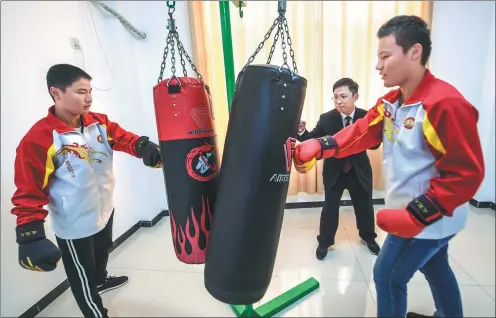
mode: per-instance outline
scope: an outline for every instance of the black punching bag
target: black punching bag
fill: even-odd
[[[305,97],[307,80],[280,66],[265,65],[248,65],[238,76],[230,114],[221,168],[219,175],[216,200],[204,273],[205,286],[209,293],[218,300],[230,304],[253,304],[263,297],[270,283],[280,236],[292,162],[291,152],[285,145],[296,137]]]

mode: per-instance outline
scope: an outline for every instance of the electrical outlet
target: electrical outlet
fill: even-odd
[[[72,48],[76,50],[80,50],[81,48],[80,43],[78,38],[74,37],[70,37],[70,43]]]

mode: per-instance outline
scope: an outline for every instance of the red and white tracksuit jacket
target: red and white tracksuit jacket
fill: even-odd
[[[412,200],[424,194],[430,197],[437,207],[446,217],[426,227],[416,238],[427,239],[439,239],[458,233],[465,225],[469,209],[468,202],[477,191],[484,177],[484,166],[482,150],[477,128],[478,112],[452,85],[434,77],[428,69],[423,80],[409,99],[399,106],[400,90],[393,90],[378,100],[376,105],[368,111],[367,116],[334,135],[338,148],[337,159],[348,156],[383,142],[383,171],[386,188],[385,202],[386,208],[403,209]]]
[[[54,106],[52,106],[46,117],[35,123],[21,141],[16,150],[14,182],[17,188],[12,198],[13,208],[12,213],[17,216],[17,224],[22,225],[33,221],[45,219],[49,210],[52,222],[52,227],[56,235],[63,239],[76,239],[90,236],[104,229],[113,210],[113,193],[115,182],[113,172],[113,151],[123,151],[138,158],[135,146],[138,136],[123,129],[117,124],[109,120],[106,115],[91,112],[83,117],[83,131],[70,127],[54,116]],[[48,206],[48,212],[43,206]]]

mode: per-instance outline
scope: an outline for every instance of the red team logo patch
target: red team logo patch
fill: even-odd
[[[414,117],[407,117],[404,121],[404,127],[407,129],[412,129],[414,127],[415,119]]]
[[[187,171],[189,176],[198,181],[204,182],[212,180],[216,176],[217,172],[215,146],[206,143],[198,147],[194,148],[187,154],[185,163]]]

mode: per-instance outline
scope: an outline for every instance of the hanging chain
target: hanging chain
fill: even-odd
[[[283,22],[285,30],[285,31],[287,35],[287,42],[289,46],[290,51],[290,55],[292,60],[293,67],[296,74],[298,74],[298,71],[294,54],[294,51],[292,47],[292,41],[290,35],[288,24],[286,19],[285,18]]]
[[[184,56],[187,55],[183,46],[179,46],[180,41],[179,38],[179,34],[177,33],[176,32],[177,36],[178,50],[180,58],[181,66],[182,64],[183,73],[184,77],[187,77],[186,65],[185,64]]]
[[[275,50],[277,41],[278,41],[279,35],[281,31],[281,26],[278,22],[278,29],[275,35],[273,44],[272,44],[267,62],[266,64],[270,64],[273,55]],[[277,21],[279,22],[279,17]]]
[[[168,35],[166,39],[166,45],[164,49],[163,55],[163,59],[161,65],[160,74],[158,79],[158,83],[160,83],[162,81],[163,75],[166,65],[166,61],[169,49],[170,40],[170,36]]]
[[[290,36],[288,24],[285,15],[286,10],[284,5],[279,4],[279,15],[274,21],[271,27],[264,37],[263,41],[259,44],[257,48],[244,67],[245,68],[251,63],[253,62],[256,56],[260,51],[263,47],[266,41],[270,38],[272,33],[277,25],[278,28],[274,37],[274,41],[271,47],[268,59],[267,60],[267,64],[270,64],[275,50],[278,39],[281,38],[282,53],[283,59],[283,63],[280,67],[285,66],[290,69],[287,59],[286,47],[288,46],[289,46],[290,55],[292,60],[293,69],[294,73],[298,74],[298,71],[295,58],[294,53],[292,46],[292,41]],[[285,37],[287,37],[287,46],[286,46],[286,42]]]
[[[249,59],[244,68],[250,64],[251,63],[252,63],[256,56],[260,51],[263,47],[266,41],[270,38],[271,34],[276,26],[278,26],[279,22],[279,16],[273,23],[271,27],[264,37],[263,41],[259,44],[257,48],[253,54]]]
[[[172,73],[172,77],[175,77],[176,68],[175,67],[175,53],[174,42],[174,38],[172,35],[172,33],[170,33],[169,32],[171,40],[170,38],[171,50],[170,49],[171,57],[171,62],[172,66],[171,69]]]
[[[197,68],[188,54],[184,48],[183,44],[182,43],[179,39],[179,34],[176,32],[175,36],[177,40],[177,44],[180,51],[181,50],[186,58],[186,59],[192,68],[195,73],[197,77],[204,86],[206,86],[206,85],[203,80],[203,78],[201,74],[197,69]]]
[[[173,14],[175,10],[175,1],[167,1],[168,12],[169,16],[167,29],[169,30],[166,40],[166,47],[164,48],[163,59],[161,65],[160,74],[158,79],[158,83],[162,82],[166,64],[166,60],[169,53],[169,48],[170,46],[171,62],[172,66],[171,67],[172,74],[171,79],[175,78],[178,82],[180,86],[181,84],[175,73],[176,73],[176,69],[175,64],[176,60],[175,55],[175,45],[177,45],[177,49],[184,77],[188,76],[186,68],[186,61],[190,64],[197,77],[209,93],[209,88],[204,82],[202,75],[198,72],[197,68],[188,54],[185,49],[183,44],[180,40],[175,23],[175,19],[173,18]]]

